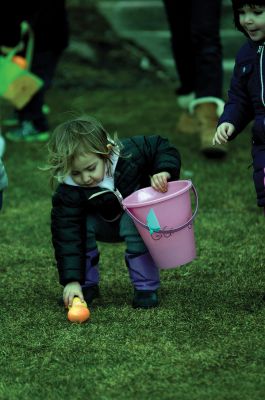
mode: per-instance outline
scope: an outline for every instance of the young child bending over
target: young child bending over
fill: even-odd
[[[234,72],[232,77],[230,89],[228,93],[229,98],[219,122],[218,127],[213,140],[213,144],[221,144],[233,139],[246,127],[248,123],[254,120],[252,131],[252,139],[253,177],[257,195],[257,202],[259,207],[265,207],[265,89],[264,85],[265,81],[265,0],[232,0],[235,25],[248,39],[238,52],[235,63]]]
[[[166,139],[159,136],[136,136],[119,141],[115,134],[113,138],[96,119],[86,116],[81,116],[63,123],[56,128],[49,142],[49,168],[51,175],[51,180],[59,183],[53,196],[51,219],[52,239],[56,257],[60,283],[64,286],[63,297],[65,306],[71,305],[75,295],[89,304],[99,295],[99,253],[96,241],[111,242],[126,241],[125,260],[134,289],[133,308],[150,308],[158,305],[159,272],[133,222],[123,210],[120,203],[120,196],[124,198],[137,190],[151,185],[155,190],[163,192],[167,191],[167,181],[179,179],[181,162],[179,153]]]

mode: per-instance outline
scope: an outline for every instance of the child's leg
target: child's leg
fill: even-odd
[[[99,282],[99,272],[98,268],[99,264],[99,253],[97,247],[93,250],[87,251],[86,256],[86,261],[85,280],[85,284],[82,286],[87,287],[97,285]]]
[[[86,255],[85,278],[85,282],[82,286],[83,295],[87,303],[91,304],[94,299],[99,296],[99,288],[98,286],[100,278],[99,271],[99,259],[100,255],[97,246],[95,233],[95,229],[97,224],[97,220],[94,216],[88,215],[87,220],[87,228],[86,251]]]
[[[125,258],[131,280],[135,289],[133,304],[134,307],[138,307],[147,308],[156,306],[158,304],[157,291],[160,285],[159,272],[142,239],[130,217],[124,212],[120,222],[120,236],[125,240],[127,247]]]
[[[93,250],[87,251],[86,254],[86,263],[85,278],[85,282],[82,286],[82,289],[85,300],[87,304],[91,304],[94,299],[100,296],[98,284],[99,282],[99,253],[97,247]]]
[[[105,221],[99,216],[96,214],[92,215],[87,215],[87,229],[86,252],[86,264],[85,279],[85,283],[82,287],[85,299],[89,304],[94,298],[99,296],[99,291],[98,286],[100,278],[99,271],[99,259],[100,255],[98,251],[97,244],[97,240],[107,242],[118,242],[122,240],[119,236],[119,223],[117,222],[110,223]],[[90,301],[90,297],[92,297]]]
[[[257,205],[264,208],[265,206],[265,148],[264,144],[262,145],[253,145],[252,149],[253,165],[253,178],[255,186],[257,197]]]
[[[154,262],[149,252],[143,254],[137,255],[126,252],[125,257],[126,265],[127,265],[130,277],[135,289],[143,291],[151,291],[156,290],[160,287],[159,271]]]

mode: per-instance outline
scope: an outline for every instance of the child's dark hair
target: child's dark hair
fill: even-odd
[[[239,22],[239,9],[240,9],[245,6],[249,6],[249,7],[253,8],[256,6],[265,6],[265,0],[232,0],[232,5],[234,17],[234,22],[237,29],[243,33],[248,37],[247,33],[245,31],[242,27]]]

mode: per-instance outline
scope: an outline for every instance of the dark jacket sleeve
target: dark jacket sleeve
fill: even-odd
[[[181,164],[181,160],[180,155],[177,149],[169,143],[168,139],[162,137],[158,135],[152,136],[146,136],[136,137],[131,139],[138,148],[142,162],[142,171],[144,171],[150,176],[164,171],[169,172],[171,176],[171,180],[175,180],[179,179]]]
[[[85,202],[81,195],[81,192],[65,185],[60,185],[52,199],[51,223],[52,239],[59,276],[59,281],[63,286],[72,281],[77,281],[82,283],[84,278],[85,262],[85,243],[86,221]]]
[[[234,139],[238,134],[242,132],[247,125],[254,119],[254,110],[247,91],[247,86],[248,74],[251,73],[251,65],[241,61],[240,52],[237,56],[229,90],[228,93],[228,100],[225,106],[224,111],[219,120],[218,126],[224,122],[229,122],[235,126],[235,133],[228,139],[230,140]]]

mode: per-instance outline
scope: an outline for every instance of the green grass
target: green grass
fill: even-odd
[[[175,133],[174,125],[177,114],[171,89],[161,86],[155,88],[102,91],[94,91],[82,97],[83,105],[87,100],[94,106],[85,110],[102,120],[109,129],[117,129],[120,136],[161,133],[170,138],[181,150],[183,161],[182,178],[188,170],[193,173],[192,180],[199,192],[199,211],[195,226],[198,257],[194,262],[180,268],[161,272],[160,308],[153,310],[133,310],[130,305],[132,292],[123,258],[124,244],[112,245],[100,244],[102,256],[101,269],[101,298],[91,309],[91,322],[80,326],[68,323],[65,310],[56,305],[62,291],[58,283],[51,244],[49,223],[50,193],[46,175],[37,170],[45,162],[46,150],[43,144],[8,144],[5,161],[11,185],[5,195],[0,227],[1,243],[1,374],[0,395],[1,399],[179,399],[262,399],[265,388],[263,377],[265,372],[264,329],[265,312],[262,300],[264,289],[264,217],[255,204],[255,196],[249,168],[249,140],[246,134],[230,145],[230,153],[225,163],[206,160],[197,152],[198,140],[197,136],[181,137]],[[60,107],[68,109],[81,100],[72,95],[57,106],[57,98],[63,94],[55,89],[50,93],[53,112],[50,119],[56,124]]]
[[[46,149],[44,144],[8,144],[4,159],[10,180],[9,188],[5,193],[0,226],[0,280],[0,321],[0,400],[62,399],[121,400],[168,400],[259,400],[264,399],[265,387],[264,377],[265,371],[264,330],[265,310],[262,298],[265,289],[264,266],[264,217],[255,204],[255,195],[251,175],[250,140],[248,131],[229,145],[229,157],[223,162],[205,160],[198,152],[199,141],[196,136],[184,136],[176,133],[175,124],[178,114],[172,87],[164,82],[150,81],[149,75],[138,81],[129,70],[108,73],[104,71],[104,81],[101,86],[90,89],[72,85],[67,90],[58,84],[49,92],[48,103],[51,107],[50,122],[53,127],[64,118],[64,111],[82,110],[100,119],[110,131],[117,130],[120,137],[142,134],[161,134],[168,137],[180,150],[183,162],[182,179],[192,173],[192,180],[199,193],[199,211],[195,224],[197,258],[190,264],[177,269],[161,271],[160,307],[153,310],[135,310],[131,308],[132,290],[123,258],[124,245],[101,244],[101,297],[91,309],[91,321],[81,326],[67,322],[66,311],[57,304],[62,292],[58,280],[51,243],[49,214],[51,193],[46,175],[37,168],[45,163]],[[84,80],[101,75],[86,65],[72,64],[66,56],[58,70],[58,78],[73,69],[77,77],[85,73]]]

